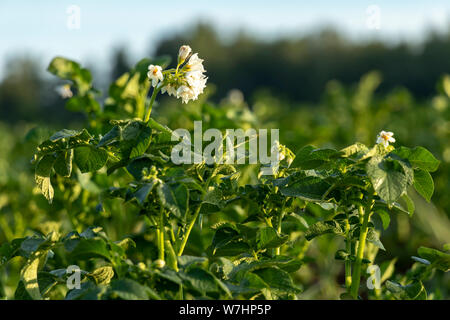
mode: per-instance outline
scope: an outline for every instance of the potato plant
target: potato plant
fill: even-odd
[[[173,147],[183,139],[151,115],[159,94],[166,93],[187,103],[201,95],[206,84],[202,60],[187,46],[182,46],[175,68],[169,68],[170,58],[144,59],[110,85],[108,96],[101,106],[99,91],[94,88],[90,71],[73,61],[58,56],[50,64],[48,70],[66,82],[67,109],[86,115],[86,128],[79,130],[66,129],[56,132],[40,143],[33,157],[36,185],[47,201],[67,210],[73,231],[64,234],[56,224],[47,223],[29,237],[15,239],[0,246],[0,267],[18,257],[23,264],[14,297],[20,299],[299,299],[304,288],[295,277],[296,272],[311,261],[305,254],[311,241],[328,233],[343,239],[343,246],[335,254],[336,263],[342,263],[345,271],[341,299],[427,299],[427,293],[422,281],[450,269],[450,257],[448,244],[442,251],[421,247],[412,268],[406,275],[394,274],[394,259],[381,265],[379,288],[367,290],[364,283],[369,267],[374,265],[378,250],[390,250],[382,244],[382,231],[376,228],[373,217],[378,216],[384,230],[389,227],[391,216],[404,213],[412,216],[415,208],[410,194],[415,191],[429,202],[435,189],[430,173],[438,169],[439,161],[423,147],[392,146],[393,133],[381,132],[376,144],[367,146],[359,142],[340,150],[306,145],[295,154],[283,145],[276,145],[281,160],[273,175],[258,175],[259,169],[249,165],[214,163],[174,164],[170,157]],[[123,208],[123,215],[136,215],[135,234],[116,234],[112,238],[102,224],[113,207]],[[69,266],[80,268],[80,287],[70,287],[74,273]],[[325,217],[313,218],[306,213],[319,210],[325,213]],[[253,173],[253,180],[245,176],[247,172]]]

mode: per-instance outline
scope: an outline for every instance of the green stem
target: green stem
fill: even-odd
[[[368,225],[370,216],[370,212],[366,212],[362,206],[359,206],[358,209],[360,215],[363,219],[362,225],[360,230],[359,241],[357,250],[357,254],[354,266],[354,269],[352,279],[351,295],[352,295],[354,299],[357,299],[360,282],[362,262],[363,256],[364,258],[364,253],[366,241],[368,230]]]
[[[180,256],[182,255],[188,239],[191,232],[199,215],[201,207],[201,203],[197,208],[194,214],[193,218],[190,223],[187,230],[185,236],[184,234],[183,240],[180,246],[180,248],[178,252],[178,256]]]
[[[352,260],[348,259],[345,262],[345,284],[348,292],[350,293],[351,286],[352,282],[351,267],[351,261]],[[346,246],[346,252],[351,255],[352,254],[351,249],[351,245],[352,245],[351,241],[351,237],[349,233],[350,229],[350,225],[347,217],[346,224],[346,240],[345,238]]]
[[[163,84],[160,85],[155,87],[153,90],[149,106],[144,119],[144,122],[148,122],[149,121],[152,110],[153,105],[155,101],[156,97],[158,93],[161,89],[163,86]]]
[[[351,264],[351,259],[350,261],[349,259],[345,261],[345,284],[348,291],[350,291],[352,283]],[[350,239],[346,239],[346,251],[349,253],[351,249],[351,241]]]
[[[203,201],[201,202],[197,208],[192,219],[184,236],[178,252],[178,256],[182,255],[188,240],[189,236],[191,232],[200,213]],[[205,190],[208,190],[212,179],[215,176],[217,168],[217,164],[213,165],[215,166],[213,171],[206,181],[205,185]],[[202,200],[204,199],[206,192],[202,195]]]
[[[282,227],[282,221],[284,214],[284,210],[286,203],[286,201],[285,200],[281,209],[281,211],[278,217],[277,226],[277,232],[281,237]],[[280,255],[281,251],[281,246],[276,248],[275,253],[276,255]]]
[[[165,247],[167,259],[167,265],[173,269],[177,272],[179,271],[177,261],[177,257],[174,250],[172,245],[170,241],[169,240],[165,240]]]
[[[160,212],[159,231],[159,235],[158,233],[159,239],[159,259],[165,261],[164,248],[165,245],[164,240],[164,211],[163,207],[161,207]]]

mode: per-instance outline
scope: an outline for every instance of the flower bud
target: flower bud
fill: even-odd
[[[159,259],[155,261],[155,266],[160,269],[162,269],[165,265],[165,261],[160,259]]]
[[[182,45],[179,50],[178,61],[179,64],[183,63],[185,61],[192,51],[191,47],[187,45]]]

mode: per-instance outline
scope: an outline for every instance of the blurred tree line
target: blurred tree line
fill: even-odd
[[[316,102],[321,98],[327,82],[335,78],[344,84],[355,84],[362,75],[372,70],[379,70],[384,78],[378,92],[387,92],[396,87],[406,87],[417,99],[431,97],[436,91],[435,84],[441,75],[450,72],[450,31],[443,34],[432,33],[419,45],[400,43],[392,45],[377,41],[363,42],[353,42],[331,29],[325,29],[314,34],[297,38],[279,38],[267,42],[243,32],[236,35],[231,39],[224,40],[214,28],[205,24],[198,24],[189,31],[171,36],[160,41],[152,55],[171,53],[175,59],[180,44],[188,44],[204,58],[210,82],[216,85],[216,92],[212,99],[220,101],[232,88],[239,88],[250,101],[255,92],[264,89],[275,96],[292,101]],[[18,57],[6,62],[5,74],[0,86],[0,116],[3,121],[13,123],[20,121],[40,121],[62,123],[73,120],[73,115],[63,109],[64,101],[55,93],[56,82],[47,76],[40,68],[40,62],[32,58]],[[126,49],[118,48],[111,57],[111,69],[105,83],[116,78],[128,69],[134,62],[129,59]]]

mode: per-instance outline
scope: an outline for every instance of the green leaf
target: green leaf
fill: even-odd
[[[413,201],[412,200],[408,195],[407,193],[406,193],[401,196],[403,197],[401,197],[406,204],[409,216],[412,216],[415,210],[415,206]]]
[[[53,59],[48,67],[48,71],[57,76],[63,79],[70,80],[74,81],[80,91],[80,95],[84,95],[91,87],[92,78],[91,74],[88,70],[83,68],[76,62],[61,57],[57,57]]]
[[[286,243],[288,239],[288,235],[279,236],[277,232],[272,228],[268,227],[264,227],[266,228],[259,229],[258,232],[256,240],[257,242],[257,250],[275,248],[279,247],[285,243]]]
[[[48,272],[39,271],[38,274],[38,281],[40,292],[43,297],[48,294],[51,289],[58,283],[55,276]]]
[[[102,168],[106,163],[108,158],[108,154],[102,149],[90,146],[83,146],[75,149],[75,157],[74,155],[75,162],[82,173],[94,172]]]
[[[390,221],[390,214],[385,210],[381,208],[380,208],[374,211],[379,215],[379,216],[382,222],[383,228],[385,230],[389,227]]]
[[[395,160],[384,159],[379,156],[375,156],[367,163],[367,167],[366,169],[374,188],[378,195],[390,205],[398,199],[402,194],[406,192],[407,182],[407,178],[404,173],[399,172],[395,166],[398,162]]]
[[[338,154],[337,150],[331,149],[316,149],[315,147],[308,145],[299,150],[295,157],[295,158],[290,167],[293,168],[299,168],[305,170],[318,168],[319,167],[330,160],[330,158]]]
[[[23,283],[25,289],[30,296],[34,300],[41,300],[42,298],[39,287],[38,278],[38,271],[39,267],[45,260],[47,256],[47,250],[41,250],[43,251],[38,251],[32,254],[26,265],[22,268],[21,273],[21,280]]]
[[[133,147],[131,151],[130,158],[132,158],[140,156],[145,153],[149,146],[151,141],[151,135],[152,131],[150,127],[144,126],[140,131],[136,138],[135,139],[136,142],[134,147]]]
[[[121,136],[121,127],[117,125],[116,125],[108,132],[102,137],[97,146],[98,147],[102,147],[107,145],[113,142],[120,140]]]
[[[340,249],[335,254],[335,259],[337,260],[341,260],[345,261],[350,260],[354,260],[355,258],[355,257],[349,254],[346,250]]]
[[[208,259],[204,257],[191,256],[187,255],[182,255],[177,258],[179,266],[182,268],[186,269],[192,265],[202,264],[206,262]]]
[[[102,285],[106,285],[110,283],[112,278],[114,277],[114,271],[112,267],[110,266],[106,266],[98,268],[88,275],[92,277],[97,285],[102,284]]]
[[[361,143],[358,142],[341,150],[340,151],[343,157],[350,157],[354,156],[356,158],[360,158],[366,154],[369,150],[368,147]]]
[[[157,191],[159,199],[162,205],[178,218],[182,218],[185,214],[187,209],[189,196],[188,194],[188,190],[183,184],[177,185],[170,185],[166,183],[160,182],[157,187]]]
[[[368,230],[367,237],[367,241],[373,244],[379,248],[385,251],[385,249],[379,238],[379,234],[375,230],[374,228],[369,228]]]
[[[396,299],[401,300],[427,300],[427,294],[422,282],[418,281],[414,281],[413,283],[404,286],[396,282],[391,281],[387,280],[386,283],[386,288],[393,294]]]
[[[298,180],[286,187],[281,187],[280,191],[284,196],[297,197],[304,200],[309,201],[326,201],[322,199],[330,187],[330,184],[318,177],[308,176]]]
[[[333,220],[329,220],[331,221],[321,221],[314,224],[305,232],[305,238],[309,241],[318,236],[320,236],[324,234],[331,233],[339,235],[343,235],[344,233],[339,223]]]
[[[72,255],[79,258],[84,258],[88,259],[90,258],[99,257],[104,258],[111,261],[112,259],[111,255],[108,249],[107,244],[104,239],[97,239],[95,238],[89,239],[82,238],[74,240],[76,241],[74,248],[70,250]]]
[[[265,268],[276,267],[283,270],[287,272],[295,272],[300,268],[303,263],[301,260],[288,258],[289,257],[277,256],[277,257],[270,259],[248,262],[245,261],[236,266],[228,273],[228,277],[234,281],[241,281],[245,274],[252,271]]]
[[[148,300],[149,297],[147,292],[147,288],[135,281],[130,279],[123,279],[121,280],[116,280],[111,283],[110,289],[113,297],[116,296],[124,300]]]
[[[438,269],[442,271],[446,272],[450,271],[450,254],[445,253],[435,249],[425,247],[421,247],[418,249],[418,253],[420,257],[425,259],[429,261]]]
[[[211,245],[208,249],[213,255],[218,257],[225,256],[235,256],[245,252],[249,252],[251,249],[249,245],[245,242],[243,238],[240,234],[239,229],[234,225],[230,223],[226,223],[219,226],[216,231],[213,237]]]
[[[87,141],[92,138],[86,129],[84,129],[80,131],[74,130],[64,129],[62,130],[57,132],[52,135],[49,139],[51,142],[56,142],[65,139],[71,140],[73,138],[78,140]]]
[[[50,177],[52,169],[56,159],[53,155],[45,155],[38,163],[35,169],[35,181],[38,187],[41,192],[50,203],[52,203],[54,195],[54,190],[51,183]]]
[[[301,293],[302,290],[293,283],[292,279],[288,273],[276,267],[269,268],[261,269],[253,271],[253,273],[259,276],[264,282],[268,284],[271,290],[280,291],[286,293],[292,293],[296,294]]]
[[[207,191],[203,198],[202,202],[202,206],[201,213],[204,214],[209,214],[214,213],[221,210],[224,206],[223,195],[221,190],[217,187],[214,188]]]
[[[134,196],[141,205],[143,205],[147,198],[150,193],[155,185],[156,185],[157,181],[155,178],[153,181],[152,179],[149,183],[145,183],[141,186],[139,188],[135,193],[134,191]]]
[[[431,153],[426,149],[422,147],[416,147],[412,149],[405,147],[401,147],[392,152],[403,158],[408,160],[411,164],[414,169],[421,169],[427,171],[432,172],[436,171],[439,166],[440,161],[435,158],[432,153]]]
[[[218,284],[214,275],[207,271],[198,267],[194,267],[189,269],[188,273],[179,273],[180,277],[186,282],[188,283],[188,287],[194,290],[199,291],[202,295],[206,295],[207,293],[218,292],[219,290]]]
[[[64,177],[68,177],[71,175],[72,169],[73,154],[74,155],[73,149],[69,149],[71,150],[64,151],[59,153],[55,161],[54,165],[54,169],[56,173]]]
[[[424,170],[419,169],[415,169],[417,170],[414,170],[414,187],[419,194],[423,196],[426,200],[426,201],[430,202],[432,196],[434,191],[434,183],[432,178],[429,172]]]
[[[25,288],[23,281],[19,281],[19,282],[16,289],[14,293],[14,300],[33,300],[33,299],[30,295]]]
[[[94,94],[89,92],[85,94],[87,95],[79,96],[75,96],[66,101],[65,108],[68,110],[74,112],[95,113],[100,112],[101,108],[100,104],[96,101]]]

